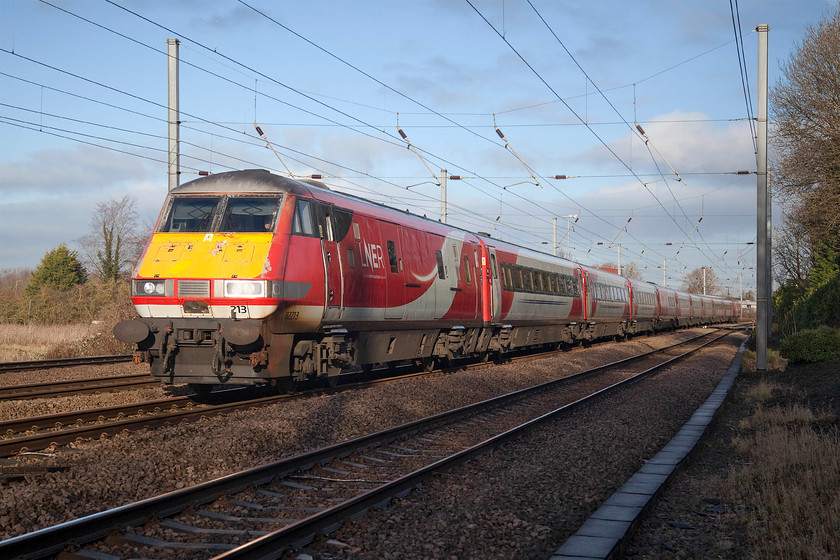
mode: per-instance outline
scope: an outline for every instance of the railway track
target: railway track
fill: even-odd
[[[81,357],[12,362],[0,362],[0,373],[30,370],[69,367],[84,365],[98,365],[129,362],[134,358],[130,355],[104,355],[100,356]]]
[[[146,373],[68,380],[56,380],[40,383],[15,385],[0,387],[0,400],[29,399],[65,396],[88,393],[95,393],[128,389],[146,385],[160,385],[160,382],[154,379]]]
[[[361,388],[376,383],[393,382],[415,376],[439,373],[443,370],[419,371],[410,366],[397,368],[405,373],[395,375],[384,367],[381,372],[388,372],[387,377],[380,377],[378,371],[353,377],[354,381],[345,381],[336,387],[311,389],[294,394],[274,394],[266,396],[259,389],[243,387],[220,390],[212,393],[212,403],[205,400],[200,406],[196,401],[197,395],[189,395],[104,407],[9,420],[0,422],[0,457],[10,457],[23,452],[31,452],[71,443],[80,439],[112,436],[123,431],[157,427],[181,421],[193,421],[208,417],[275,404],[285,399],[306,398],[321,391],[327,393]],[[543,358],[556,352],[551,351],[512,357],[512,361],[529,361]],[[97,379],[90,379],[91,384],[78,392],[100,392],[108,388],[96,383]],[[141,374],[131,381],[137,384],[160,383],[146,375]],[[640,355],[636,359],[662,352],[695,339]],[[462,368],[487,367],[482,363],[465,364]],[[25,394],[24,386],[8,387],[11,395],[17,387],[22,387],[21,394]],[[0,399],[6,398],[4,390],[0,387]],[[72,393],[73,389],[69,386],[64,395]],[[31,394],[20,398],[35,398]]]
[[[144,546],[173,550],[200,550],[219,559],[244,558],[277,558],[286,548],[304,545],[319,533],[333,531],[342,523],[407,492],[437,472],[447,470],[520,436],[523,432],[639,380],[726,335],[712,332],[694,339],[533,387],[237,474],[72,521],[0,542],[0,557],[40,558],[64,550],[68,543],[82,544],[111,536],[80,551],[65,551],[64,558],[124,557],[120,548]],[[694,347],[676,356],[668,356],[687,344]]]

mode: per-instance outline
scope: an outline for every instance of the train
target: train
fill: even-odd
[[[131,298],[139,317],[118,323],[113,330],[116,339],[135,346],[134,362],[149,364],[152,375],[166,384],[185,383],[204,395],[215,385],[268,385],[288,388],[310,378],[334,385],[342,371],[410,361],[427,370],[460,358],[501,359],[511,352],[530,347],[565,347],[607,338],[623,338],[677,328],[733,321],[741,313],[738,303],[715,297],[693,294],[637,280],[530,249],[333,190],[318,180],[289,178],[263,170],[242,170],[209,175],[180,185],[168,192],[156,226],[131,276]]]

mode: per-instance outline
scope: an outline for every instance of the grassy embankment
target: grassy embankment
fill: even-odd
[[[776,355],[768,361],[768,372],[759,374],[754,371],[754,354],[748,351],[742,369],[742,380],[748,385],[741,398],[751,412],[744,415],[735,427],[737,434],[732,441],[732,450],[738,458],[723,484],[732,502],[746,506],[739,512],[739,520],[748,530],[750,548],[745,557],[811,559],[840,557],[840,414],[840,404],[837,392],[840,385],[840,359],[814,364],[786,364]]]
[[[116,341],[110,331],[110,325],[89,323],[59,325],[7,324],[0,324],[0,362],[33,360],[127,352],[127,346]]]

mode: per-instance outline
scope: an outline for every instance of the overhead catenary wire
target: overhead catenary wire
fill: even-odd
[[[639,132],[645,141],[645,146],[650,150],[651,146],[674,173],[678,181],[683,182],[682,178],[675,168],[670,164],[656,147],[652,145],[649,138],[643,129],[634,118],[635,130],[595,83],[574,56],[556,34],[530,0],[526,1],[541,21],[587,79],[588,83],[592,83],[601,96],[621,119],[632,133]],[[669,192],[685,218],[688,219],[688,217],[668,185],[666,177],[662,175]],[[648,189],[646,184],[642,182],[646,189],[657,201],[667,213],[667,211],[653,192]],[[673,217],[672,218],[675,224],[682,229]],[[702,233],[698,233],[705,244]]]
[[[144,16],[119,4],[113,0],[105,0],[110,4],[123,10],[149,23],[174,34],[178,35],[187,40],[235,64],[247,69],[257,75],[261,76],[282,87],[286,88],[311,100],[351,118],[362,124],[370,125],[326,104],[322,103],[292,87],[277,80],[242,63],[199,42],[194,40]],[[392,135],[382,132],[392,139],[397,140]],[[471,175],[480,176],[477,172],[469,172]],[[462,168],[464,167],[453,164],[457,168]],[[355,130],[352,126],[347,128]],[[501,188],[498,184],[494,186]]]
[[[307,160],[312,157],[314,157],[310,154],[305,154],[302,153],[300,154],[305,157],[303,158]],[[359,176],[362,177],[369,177],[375,179],[381,179],[381,177],[373,177],[367,174],[363,174]],[[206,121],[202,121],[211,126],[216,126],[214,125],[218,124],[208,120]],[[246,137],[244,136],[240,139],[236,139],[236,141],[243,142],[241,141],[246,141]],[[342,126],[339,124],[330,124],[326,126]],[[330,164],[332,165],[337,163],[335,162],[326,162]],[[192,130],[200,131],[201,130],[197,128],[193,128]],[[490,177],[491,181],[497,181],[497,179],[491,178]],[[536,173],[535,171],[533,179],[534,177],[536,180]],[[498,201],[498,195],[494,195],[496,198]],[[511,200],[512,202],[516,202],[516,200]],[[234,136],[236,135],[231,135],[231,139]],[[209,152],[213,152],[212,148]],[[351,129],[355,132],[357,131],[353,129]],[[307,163],[307,165],[312,165],[308,163]],[[506,212],[507,210],[507,205],[506,207]],[[450,126],[454,126],[456,125],[452,125]],[[296,160],[294,161],[298,161],[300,160]],[[598,213],[600,214],[600,210]],[[506,202],[508,202],[507,199]],[[449,126],[451,125],[446,125]],[[530,175],[530,170],[529,173]]]

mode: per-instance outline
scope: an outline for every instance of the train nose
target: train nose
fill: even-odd
[[[127,320],[119,322],[115,325],[112,331],[115,337],[119,340],[126,343],[135,344],[139,343],[147,339],[150,333],[149,327],[143,322],[136,320]]]

